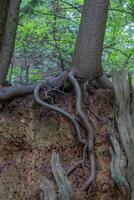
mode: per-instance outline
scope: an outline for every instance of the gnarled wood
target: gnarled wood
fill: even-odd
[[[56,200],[56,195],[57,197],[55,189],[53,182],[44,178],[40,184],[39,186],[40,194],[40,199],[43,200]]]
[[[126,173],[125,169],[127,164],[125,155],[124,154],[123,149],[122,149],[120,144],[117,139],[115,134],[115,130],[110,127],[108,127],[108,133],[111,145],[110,148],[111,161],[110,165],[111,173],[112,177],[117,185],[122,191],[125,196],[128,196],[129,194],[129,185],[126,177]]]
[[[116,71],[113,75],[113,80],[116,96],[116,101],[118,113],[117,114],[117,121],[118,129],[120,134],[120,138],[123,145],[124,150],[127,157],[127,174],[128,180],[130,184],[131,192],[131,200],[134,200],[134,120],[134,91],[132,85],[132,83],[130,77],[127,77],[128,79],[127,78],[126,80],[126,75],[124,71],[120,71],[117,73]]]
[[[33,93],[35,86],[36,85],[28,85],[26,86],[20,86],[6,87],[2,89],[0,89],[0,101],[3,102],[10,100],[14,99],[12,98],[23,96],[28,94]]]
[[[61,165],[59,155],[57,153],[53,152],[52,155],[51,163],[53,174],[59,190],[60,199],[63,200],[73,200],[75,199],[73,193],[71,185],[69,181],[68,180],[67,176],[65,174]]]
[[[33,93],[34,89],[36,84],[30,84],[32,85],[20,86],[6,87],[0,88],[0,101],[5,101],[12,100],[13,98],[22,96]],[[46,83],[45,87],[49,88],[47,89],[57,88],[64,85],[66,83],[67,77],[68,72],[66,71],[62,72],[59,76],[55,77],[54,77],[50,79],[45,82]]]

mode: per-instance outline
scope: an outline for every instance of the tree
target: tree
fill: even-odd
[[[19,9],[21,0],[2,0],[0,3],[0,14],[1,12],[0,19],[0,58],[0,85],[4,85],[4,83],[5,83],[8,71],[11,61],[13,53],[15,43],[15,39],[17,26],[19,13]]]

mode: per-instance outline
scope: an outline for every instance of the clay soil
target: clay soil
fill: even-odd
[[[53,180],[53,177],[50,163],[52,151],[55,151],[59,153],[62,165],[65,171],[78,161],[81,160],[82,154],[82,148],[77,139],[73,125],[64,116],[40,106],[34,101],[33,96],[29,96],[17,99],[16,99],[5,106],[3,111],[0,114],[0,200],[39,200],[39,185],[43,177]],[[97,172],[96,183],[93,189],[85,193],[81,193],[80,189],[83,185],[89,173],[88,166],[85,173],[80,165],[69,177],[77,200],[124,200],[123,194],[119,190],[111,177],[110,170],[110,163],[109,144],[106,126],[109,121],[112,121],[113,117],[113,112],[112,103],[113,99],[110,91],[100,89],[96,90],[92,89],[89,93],[88,90],[83,96],[83,108],[89,118],[92,122],[97,132],[96,137],[95,147],[97,167]],[[55,98],[56,104],[73,114],[75,106],[75,96],[73,92],[62,95],[58,94]]]

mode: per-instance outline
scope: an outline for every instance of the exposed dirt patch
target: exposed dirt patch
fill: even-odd
[[[1,153],[0,158],[0,200],[7,200],[11,199],[16,200],[39,200],[38,186],[43,177],[53,180],[50,163],[52,150],[58,152],[62,161],[62,165],[66,171],[76,162],[81,159],[82,153],[82,147],[78,142],[73,126],[66,118],[54,112],[37,105],[31,96],[25,98],[21,98],[13,101],[5,107],[3,112],[0,115],[0,149]],[[125,199],[114,183],[110,175],[109,165],[110,161],[106,124],[110,119],[111,121],[113,116],[112,105],[112,96],[110,91],[106,90],[93,90],[83,96],[83,108],[94,125],[97,131],[95,148],[97,161],[97,175],[95,188],[91,191],[82,194],[79,189],[84,183],[89,171],[87,167],[85,174],[79,166],[69,178],[73,186],[73,189],[76,194],[76,199],[83,200],[91,199],[92,200],[123,200]],[[61,106],[69,112],[73,114],[74,103],[75,99],[73,93],[63,95],[59,95],[55,100],[56,103]]]

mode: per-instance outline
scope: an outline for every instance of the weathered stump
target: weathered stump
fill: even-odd
[[[132,78],[129,74],[127,77],[125,73],[122,69],[122,71],[116,72],[113,74],[113,81],[115,90],[116,98],[116,117],[117,127],[119,132],[119,136],[122,144],[124,153],[126,156],[127,161],[126,166],[126,174],[128,181],[130,185],[131,200],[134,200],[134,90],[132,86]]]

